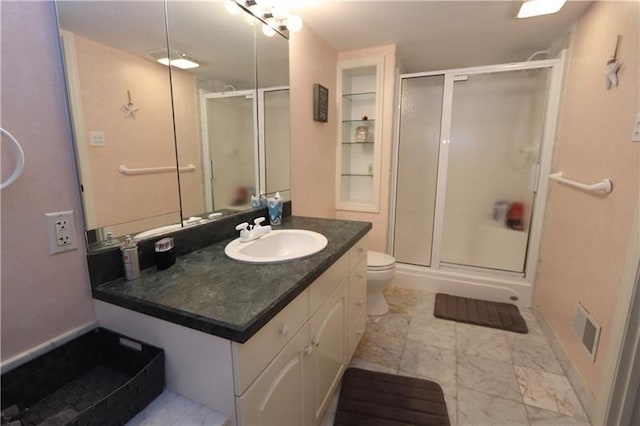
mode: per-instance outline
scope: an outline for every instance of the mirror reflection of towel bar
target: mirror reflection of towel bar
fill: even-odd
[[[174,172],[177,168],[174,166],[159,167],[143,168],[129,168],[126,166],[121,164],[118,168],[118,171],[123,174],[128,176],[133,175],[151,174],[158,173]],[[190,165],[180,167],[179,170],[181,172],[193,172],[197,168],[192,164],[188,164]]]
[[[549,175],[549,178],[557,181],[563,184],[576,188],[589,192],[596,192],[600,193],[607,194],[611,193],[613,189],[613,181],[608,178],[604,179],[600,182],[593,184],[585,184],[568,179],[564,178],[562,172],[558,172],[553,174]]]

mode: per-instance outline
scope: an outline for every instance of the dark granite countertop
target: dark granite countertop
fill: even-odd
[[[139,279],[132,281],[127,281],[121,278],[98,286],[93,289],[94,298],[191,328],[241,343],[245,342],[325,271],[372,228],[371,223],[299,217],[288,217],[278,229],[305,229],[322,233],[328,240],[328,246],[320,252],[305,258],[282,263],[261,265],[241,263],[227,257],[224,253],[224,248],[231,239],[227,239],[178,258],[175,265],[166,270],[159,271],[154,267],[143,270]]]

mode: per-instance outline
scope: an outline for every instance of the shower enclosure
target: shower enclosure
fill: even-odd
[[[217,93],[201,93],[202,156],[203,160],[205,200],[207,211],[215,211],[223,209],[234,209],[243,210],[249,208],[248,199],[250,195],[261,193],[268,194],[289,191],[289,90],[286,86],[256,90],[245,90]]]
[[[410,284],[457,294],[529,305],[532,293],[531,280],[535,271],[556,120],[563,59],[559,59],[402,75],[399,84],[399,114],[397,122],[393,203],[390,246],[398,264],[398,278]]]

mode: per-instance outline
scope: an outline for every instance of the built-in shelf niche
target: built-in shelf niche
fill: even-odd
[[[337,210],[345,210],[379,212],[380,163],[382,119],[382,98],[384,57],[373,57],[362,59],[338,62],[338,104],[340,121],[337,152],[336,203]]]

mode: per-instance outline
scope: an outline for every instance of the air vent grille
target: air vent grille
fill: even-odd
[[[573,322],[574,331],[579,339],[580,340],[590,356],[592,361],[595,361],[600,331],[600,326],[580,303],[578,303]]]

